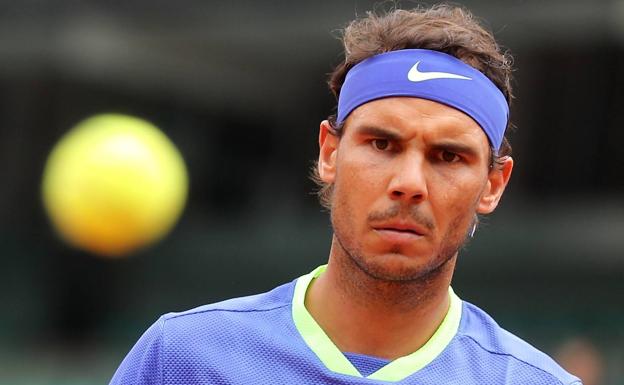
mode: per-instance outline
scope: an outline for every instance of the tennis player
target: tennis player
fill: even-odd
[[[320,124],[320,152],[315,174],[322,203],[330,209],[333,234],[328,263],[267,293],[207,305],[186,312],[165,314],[146,331],[121,364],[110,384],[248,384],[467,384],[539,384],[568,385],[581,383],[546,355],[500,327],[491,317],[474,305],[460,299],[450,285],[459,250],[476,229],[479,216],[495,210],[509,180],[513,164],[504,130],[509,126],[509,103],[512,99],[510,58],[468,11],[450,5],[410,10],[397,10],[381,15],[370,14],[351,23],[344,31],[345,59],[330,76],[330,88],[338,98],[337,113]]]

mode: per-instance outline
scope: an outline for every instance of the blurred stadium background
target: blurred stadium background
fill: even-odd
[[[335,104],[325,85],[325,74],[339,61],[341,50],[335,31],[347,21],[373,7],[372,1],[134,1],[26,1],[0,2],[0,232],[0,384],[106,384],[122,358],[142,332],[162,313],[181,310],[222,299],[262,291],[301,275],[327,259],[330,233],[328,218],[316,202],[307,172],[317,153],[317,126]],[[603,369],[602,384],[624,384],[624,71],[624,0],[597,1],[475,0],[462,3],[486,20],[497,37],[515,55],[517,99],[511,113],[518,129],[510,135],[517,167],[500,209],[483,224],[474,241],[462,252],[454,286],[462,297],[481,306],[509,330],[565,361],[572,342],[582,340]],[[105,260],[65,247],[51,229],[40,202],[40,181],[45,159],[52,146],[70,127],[90,115],[103,112],[129,113],[155,122],[176,144],[186,158],[191,180],[190,199],[181,220],[168,239],[127,259]]]

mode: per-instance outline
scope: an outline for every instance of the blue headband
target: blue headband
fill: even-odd
[[[504,95],[485,75],[454,57],[441,52],[421,49],[405,49],[379,54],[356,64],[348,73],[339,94],[337,124],[342,123],[353,110],[365,103],[382,98],[396,96],[408,96],[422,98],[439,102],[460,110],[474,119],[481,127],[495,150],[499,150],[507,124],[509,109]]]

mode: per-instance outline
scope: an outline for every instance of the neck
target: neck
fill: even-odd
[[[389,359],[394,359],[412,353],[424,345],[434,333],[446,315],[450,304],[448,291],[456,259],[456,255],[421,279],[406,281],[392,281],[382,280],[372,277],[358,267],[334,240],[327,269],[320,277],[313,282],[307,292],[305,304],[307,309],[334,343],[341,351],[364,354]]]

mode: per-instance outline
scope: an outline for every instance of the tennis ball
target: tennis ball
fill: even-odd
[[[51,221],[60,236],[71,245],[102,256],[122,256],[161,239],[176,223],[185,205],[188,189],[188,177],[183,158],[169,139],[153,125],[146,121],[134,117],[116,114],[105,114],[92,117],[80,123],[61,138],[52,150],[45,165],[42,183],[42,195],[44,206]]]

